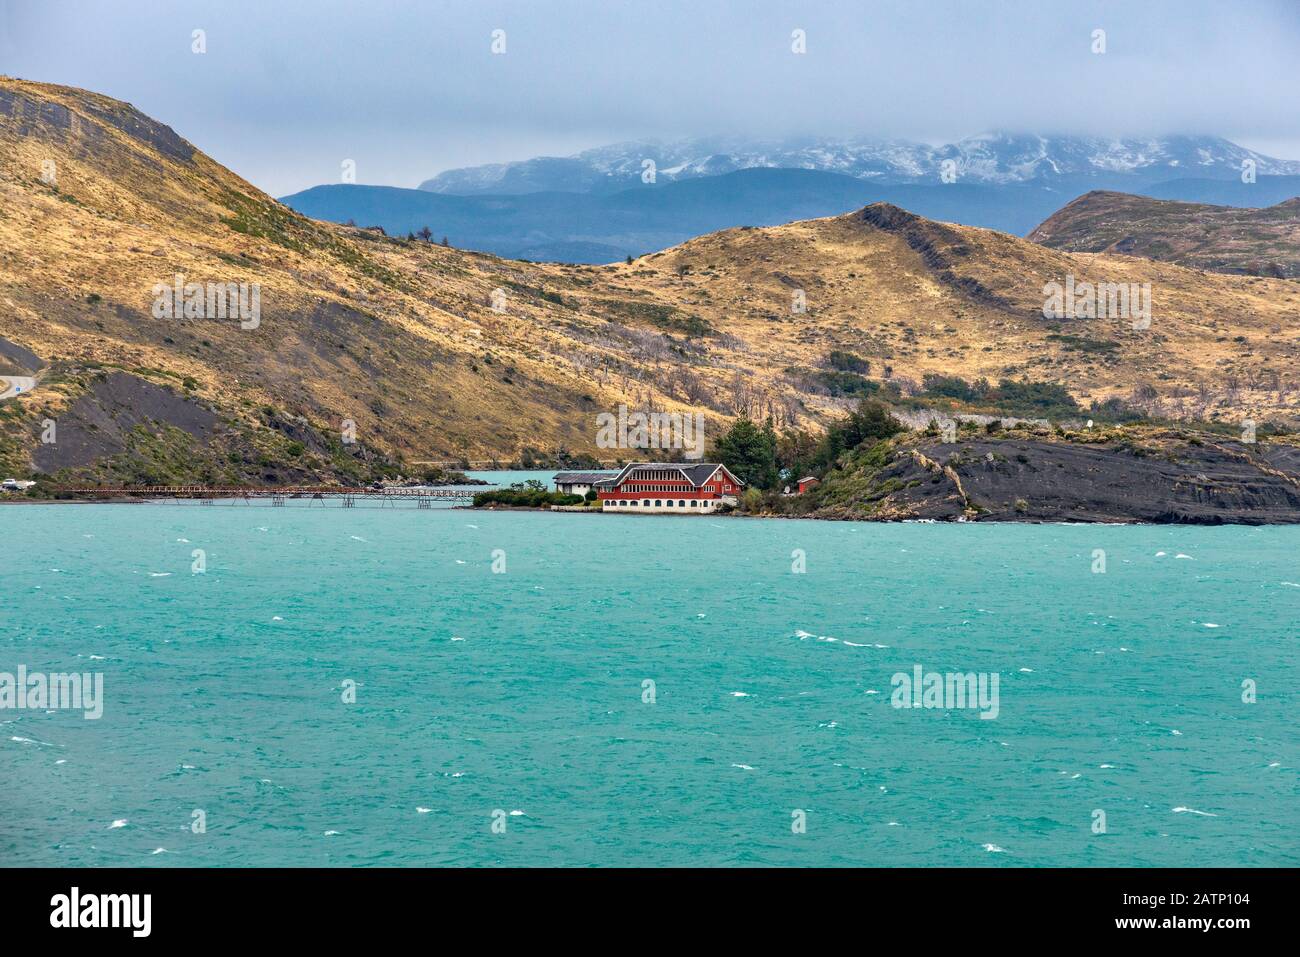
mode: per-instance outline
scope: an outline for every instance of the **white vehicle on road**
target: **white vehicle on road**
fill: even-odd
[[[19,480],[11,478],[7,478],[0,482],[0,490],[7,491],[23,491],[37,483],[33,481]]]

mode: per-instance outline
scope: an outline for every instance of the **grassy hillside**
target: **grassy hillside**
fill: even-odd
[[[14,370],[37,379],[36,389],[0,403],[0,467],[8,474],[50,473],[68,477],[281,481],[307,476],[341,479],[420,471],[422,462],[519,458],[522,454],[621,456],[595,448],[597,414],[618,408],[704,411],[712,435],[740,414],[816,428],[840,414],[864,390],[884,388],[907,400],[933,375],[1056,383],[1083,405],[1117,396],[1140,401],[1153,412],[1233,420],[1295,415],[1300,288],[1293,282],[1208,274],[1126,256],[1069,254],[992,231],[938,224],[883,204],[828,219],[713,233],[628,264],[569,266],[519,262],[307,219],[278,203],[127,104],[74,89],[0,78],[0,349]],[[1042,316],[1043,284],[1065,278],[1153,284],[1154,324],[1140,333],[1123,319],[1047,321]],[[154,318],[154,286],[186,281],[259,284],[262,309],[256,329],[232,320]],[[56,443],[39,441],[47,418],[59,424]]]
[[[1055,249],[1139,256],[1217,272],[1300,279],[1300,198],[1293,198],[1266,208],[1253,209],[1160,200],[1120,193],[1095,191],[1068,204],[1037,227],[1027,238]]]

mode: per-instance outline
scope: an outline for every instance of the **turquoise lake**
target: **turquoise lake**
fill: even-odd
[[[869,524],[745,519],[291,506],[163,505],[0,506],[0,672],[103,672],[105,702],[99,721],[74,710],[0,710],[0,864],[105,866],[486,865],[1251,866],[1300,864],[1300,528]],[[999,674],[998,717],[971,710],[893,708],[892,675],[924,670]],[[192,572],[193,549],[204,551],[206,571]],[[1095,549],[1105,550],[1106,572],[1093,573]],[[1242,701],[1247,679],[1257,685],[1257,702]],[[791,572],[800,549],[807,571]]]

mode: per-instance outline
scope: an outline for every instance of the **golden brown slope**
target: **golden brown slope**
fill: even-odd
[[[51,362],[36,393],[21,401],[57,412],[86,385],[80,371],[99,363],[145,374],[156,369],[192,379],[196,396],[254,427],[285,415],[304,417],[326,434],[339,434],[344,418],[356,421],[359,442],[419,460],[512,454],[526,447],[592,449],[594,411],[628,397],[618,382],[594,383],[583,365],[601,362],[627,371],[629,384],[647,376],[643,364],[611,342],[586,348],[563,330],[572,311],[543,298],[574,284],[562,270],[547,271],[422,243],[410,244],[303,219],[124,104],[81,91],[4,79],[0,85],[0,335]],[[232,321],[154,319],[154,284],[170,284],[177,273],[194,282],[260,283],[262,322],[247,331]],[[674,407],[651,383],[638,389],[662,407]],[[503,312],[489,307],[497,289],[504,291]]]
[[[1300,197],[1265,208],[1241,208],[1153,199],[1110,191],[1093,191],[1072,201],[1037,227],[1027,238],[1052,248],[1080,252],[1110,252],[1167,261],[1192,268],[1228,273],[1300,279]]]
[[[217,412],[220,426],[243,434],[241,478],[260,461],[281,462],[291,441],[334,457],[343,419],[355,420],[360,445],[413,460],[511,458],[525,448],[597,453],[595,415],[625,402],[637,409],[704,409],[713,431],[740,412],[815,426],[843,406],[810,376],[833,349],[850,350],[872,361],[871,376],[913,383],[929,372],[1061,382],[1083,401],[1154,386],[1170,411],[1205,411],[1224,416],[1290,414],[1296,400],[1286,391],[1247,390],[1247,384],[1293,383],[1300,296],[1294,283],[1211,275],[1120,256],[1069,255],[991,231],[937,224],[884,205],[830,219],[712,234],[627,265],[596,267],[521,263],[305,220],[123,103],[73,89],[0,78],[0,337],[49,361],[35,393],[5,405],[11,463],[35,449],[39,419],[64,413],[107,367],[165,384]],[[1128,320],[1043,320],[1043,284],[1071,276],[1084,280],[1153,283],[1152,329],[1136,333]],[[229,320],[153,318],[153,288],[180,273],[189,281],[259,283],[263,314],[256,330]],[[1105,342],[1100,352],[1081,349],[1079,342]],[[802,290],[808,311],[791,309]]]
[[[1300,329],[1300,289],[1288,282],[1207,274],[1132,257],[1064,254],[998,232],[932,222],[893,207],[878,205],[844,216],[765,229],[728,230],[646,258],[646,268],[637,271],[642,287],[686,303],[749,344],[751,364],[774,371],[791,362],[809,362],[833,348],[849,348],[873,359],[873,370],[912,381],[931,373],[990,378],[1017,377],[1062,383],[1081,401],[1129,394],[1141,386],[1152,386],[1161,396],[1165,411],[1177,414],[1293,415],[1296,408],[1297,334]],[[1130,318],[1046,320],[1043,316],[1045,284],[1082,281],[1151,284],[1151,328],[1136,331]],[[790,314],[792,290],[806,290],[808,313]]]

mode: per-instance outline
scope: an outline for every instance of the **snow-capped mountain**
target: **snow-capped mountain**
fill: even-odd
[[[653,162],[656,182],[711,176],[757,167],[795,168],[834,172],[885,184],[943,183],[945,174],[959,182],[992,185],[1024,184],[1064,179],[1133,177],[1147,183],[1179,178],[1228,179],[1239,177],[1246,159],[1254,162],[1256,175],[1300,175],[1300,161],[1280,160],[1251,151],[1216,136],[1174,136],[1148,139],[1034,135],[991,132],[940,146],[894,140],[838,139],[760,141],[732,138],[629,142],[591,149],[566,158],[543,157],[523,161],[449,170],[421,184],[420,189],[447,194],[520,194],[545,191],[600,192],[639,184],[647,161]]]

